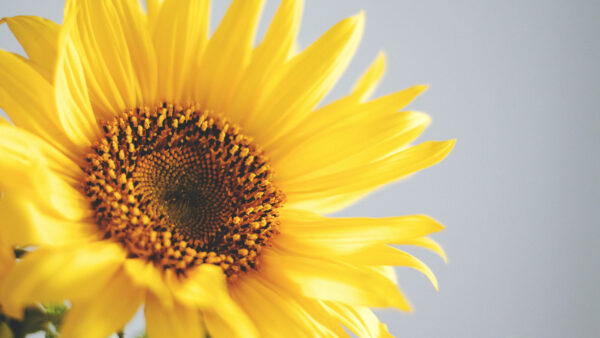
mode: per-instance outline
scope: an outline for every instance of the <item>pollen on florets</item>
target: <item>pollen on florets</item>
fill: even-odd
[[[164,104],[156,108],[142,107],[124,113],[102,124],[103,135],[92,147],[86,158],[85,177],[83,189],[92,204],[97,222],[107,238],[112,238],[122,243],[131,257],[145,258],[164,268],[183,273],[189,268],[201,264],[218,264],[230,278],[236,277],[238,273],[257,268],[260,251],[278,231],[278,211],[286,196],[271,183],[272,171],[261,149],[240,132],[240,128],[215,114],[190,107],[184,108]]]

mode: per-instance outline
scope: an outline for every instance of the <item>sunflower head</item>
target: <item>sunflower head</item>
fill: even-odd
[[[408,312],[410,305],[398,288],[392,266],[410,266],[424,273],[437,289],[437,279],[425,264],[391,244],[422,246],[445,257],[442,248],[428,236],[444,227],[425,214],[382,218],[335,218],[323,216],[348,206],[375,189],[442,161],[455,141],[412,143],[431,121],[426,114],[403,109],[427,87],[419,85],[371,100],[384,69],[385,55],[381,53],[347,96],[323,105],[322,100],[340,78],[358,46],[364,24],[363,12],[339,22],[302,51],[296,43],[303,1],[283,0],[261,42],[253,42],[263,4],[262,0],[234,0],[214,33],[208,37],[209,0],[147,0],[145,8],[136,0],[67,0],[63,25],[37,17],[23,16],[3,19],[25,49],[28,59],[0,50],[0,108],[6,111],[12,123],[0,118],[0,297],[2,314],[20,318],[26,305],[69,300],[71,305],[60,330],[64,337],[104,337],[121,328],[143,304],[149,337],[320,336],[346,336],[345,327],[361,337],[379,337],[389,334],[369,307],[394,307]],[[11,251],[16,245],[35,248],[17,261]]]
[[[112,238],[122,243],[130,256],[149,260],[164,269],[175,269],[179,274],[191,267],[206,263],[219,265],[229,277],[256,267],[260,251],[278,231],[278,210],[285,198],[284,194],[273,185],[272,171],[262,150],[240,132],[240,128],[220,116],[190,107],[163,104],[155,108],[141,107],[102,123],[103,136],[94,143],[86,157],[85,177],[82,187],[94,210],[96,221],[105,233],[105,238]]]

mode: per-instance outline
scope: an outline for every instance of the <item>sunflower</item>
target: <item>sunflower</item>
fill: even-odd
[[[319,103],[340,77],[357,48],[364,25],[363,13],[341,21],[301,52],[295,44],[302,8],[301,0],[283,0],[260,44],[253,43],[263,1],[234,0],[213,35],[208,37],[209,2],[205,0],[148,0],[145,11],[136,0],[109,1],[67,0],[62,26],[35,16],[3,18],[27,53],[28,59],[0,50],[0,105],[14,123],[0,126],[1,228],[23,235],[19,244],[37,247],[14,266],[5,279],[2,292],[3,312],[16,317],[22,316],[22,308],[30,303],[70,300],[71,306],[61,330],[64,337],[103,337],[121,328],[143,304],[149,337],[248,336],[347,336],[344,326],[359,336],[382,336],[388,333],[369,307],[392,307],[409,311],[409,305],[397,286],[392,266],[408,266],[423,272],[437,288],[435,277],[421,261],[389,244],[417,245],[445,255],[438,244],[426,236],[443,228],[438,222],[424,215],[381,218],[331,218],[323,215],[339,210],[379,187],[439,162],[449,153],[455,141],[432,142],[410,145],[431,120],[423,113],[401,110],[427,87],[417,86],[373,100],[369,99],[384,70],[384,57],[381,53],[347,96],[318,108]]]

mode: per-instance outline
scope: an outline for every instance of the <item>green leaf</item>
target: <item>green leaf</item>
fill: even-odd
[[[53,324],[55,328],[59,328],[66,313],[68,309],[66,305],[62,303],[56,304],[46,304],[45,307],[46,315],[46,319]]]
[[[44,306],[38,305],[25,308],[23,319],[19,320],[7,317],[0,312],[0,337],[22,338],[31,333],[44,332],[46,338],[59,338],[58,329],[68,308],[63,304],[51,304]]]

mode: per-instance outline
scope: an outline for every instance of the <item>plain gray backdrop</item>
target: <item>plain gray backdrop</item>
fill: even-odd
[[[445,224],[447,229],[434,236],[445,248],[449,257],[449,265],[429,252],[412,250],[434,270],[440,282],[440,291],[436,292],[423,275],[411,270],[399,269],[400,284],[414,306],[414,312],[377,311],[394,335],[406,337],[600,337],[600,282],[599,245],[600,160],[598,154],[600,143],[600,116],[597,102],[600,97],[600,1],[579,1],[321,1],[306,1],[299,41],[304,48],[339,20],[364,9],[366,13],[366,29],[359,50],[345,75],[326,101],[343,95],[380,50],[386,51],[388,58],[386,76],[376,94],[386,94],[415,84],[428,83],[431,88],[409,107],[428,112],[435,121],[419,140],[458,138],[456,148],[445,161],[410,178],[379,190],[337,216],[386,216],[419,213],[429,214]],[[59,0],[0,0],[0,17],[27,14],[40,15],[61,23],[63,2]],[[0,48],[23,53],[4,25],[0,30]],[[213,1],[213,30],[228,6],[229,1]],[[278,4],[270,0],[264,12],[260,32],[264,32]],[[139,314],[127,330],[131,335],[139,331],[142,324]]]

